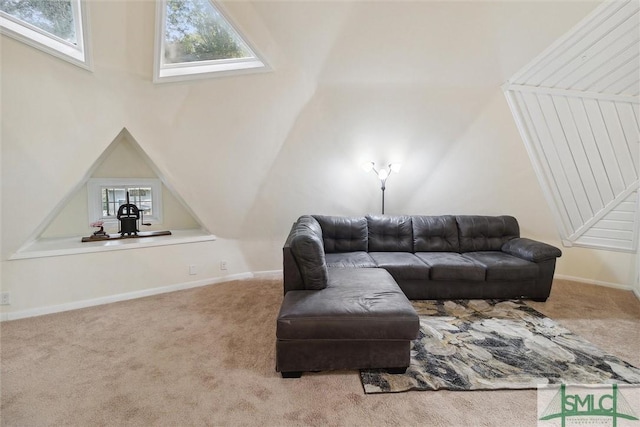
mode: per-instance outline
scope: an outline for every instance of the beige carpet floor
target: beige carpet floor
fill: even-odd
[[[49,425],[94,426],[151,425],[184,426],[216,425],[227,426],[345,425],[456,426],[536,426],[536,391],[413,392],[394,394],[364,395],[357,371],[308,374],[299,379],[282,379],[274,370],[275,321],[282,296],[281,278],[231,282],[53,315],[0,323],[1,393],[0,419],[3,426],[42,426]],[[631,292],[557,280],[547,303],[530,303],[533,307],[607,351],[640,367],[640,303]]]

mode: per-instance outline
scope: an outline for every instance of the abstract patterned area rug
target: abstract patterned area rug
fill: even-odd
[[[476,300],[457,300],[453,301],[412,301],[420,317],[420,331],[418,339],[412,341],[410,366],[405,374],[392,374],[377,370],[361,370],[360,375],[366,393],[383,393],[416,390],[464,390],[535,389],[540,384],[601,384],[605,383],[640,384],[640,370],[614,356],[608,355],[590,343],[520,301]]]

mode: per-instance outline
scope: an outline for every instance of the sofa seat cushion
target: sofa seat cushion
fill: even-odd
[[[325,260],[328,267],[334,267],[369,268],[373,268],[377,266],[368,253],[363,251],[355,251],[357,252],[333,253],[329,253],[325,254]]]
[[[419,330],[419,318],[411,304],[389,273],[382,268],[358,269],[330,268],[328,284],[325,289],[314,291],[300,290],[286,292],[277,321],[276,337],[280,340],[412,340],[416,338]]]
[[[538,266],[534,263],[502,252],[494,251],[481,251],[479,252],[472,252],[464,253],[463,256],[472,260],[484,266],[486,270],[486,280],[535,280],[538,275]]]
[[[481,281],[485,281],[485,267],[473,259],[467,258],[458,253],[446,252],[417,252],[416,256],[430,266],[430,278],[433,280],[458,280]]]
[[[396,280],[429,280],[429,266],[414,254],[405,252],[370,252],[369,254],[379,268],[383,268],[389,272]]]

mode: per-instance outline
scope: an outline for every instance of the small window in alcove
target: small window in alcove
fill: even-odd
[[[118,210],[122,204],[127,203],[127,192],[129,197],[129,203],[136,205],[144,215],[144,221],[157,224],[162,222],[161,184],[159,179],[149,179],[99,178],[89,179],[87,186],[89,218],[90,222],[100,220],[110,223],[116,223]]]

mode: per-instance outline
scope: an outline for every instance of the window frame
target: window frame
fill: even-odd
[[[156,27],[154,53],[154,69],[153,82],[158,83],[189,80],[252,73],[272,71],[270,67],[265,60],[259,53],[243,31],[235,24],[226,11],[219,3],[213,0],[208,0],[216,11],[222,16],[233,30],[241,37],[243,41],[256,57],[250,58],[237,58],[164,64],[165,41],[167,0],[157,0],[156,5]]]
[[[77,44],[70,43],[35,26],[10,15],[4,11],[0,11],[0,33],[47,53],[87,70],[92,71],[92,61],[89,46],[89,18],[88,5],[85,0],[69,0],[72,8],[75,27]]]
[[[163,219],[162,186],[160,179],[150,178],[91,178],[87,182],[88,215],[89,223],[100,220],[104,220],[104,226],[117,226],[119,221],[115,217],[109,218],[103,217],[102,198],[102,188],[121,187],[129,188],[146,187],[150,187],[152,194],[152,209],[153,215],[144,215],[144,221],[153,224],[161,224]]]

